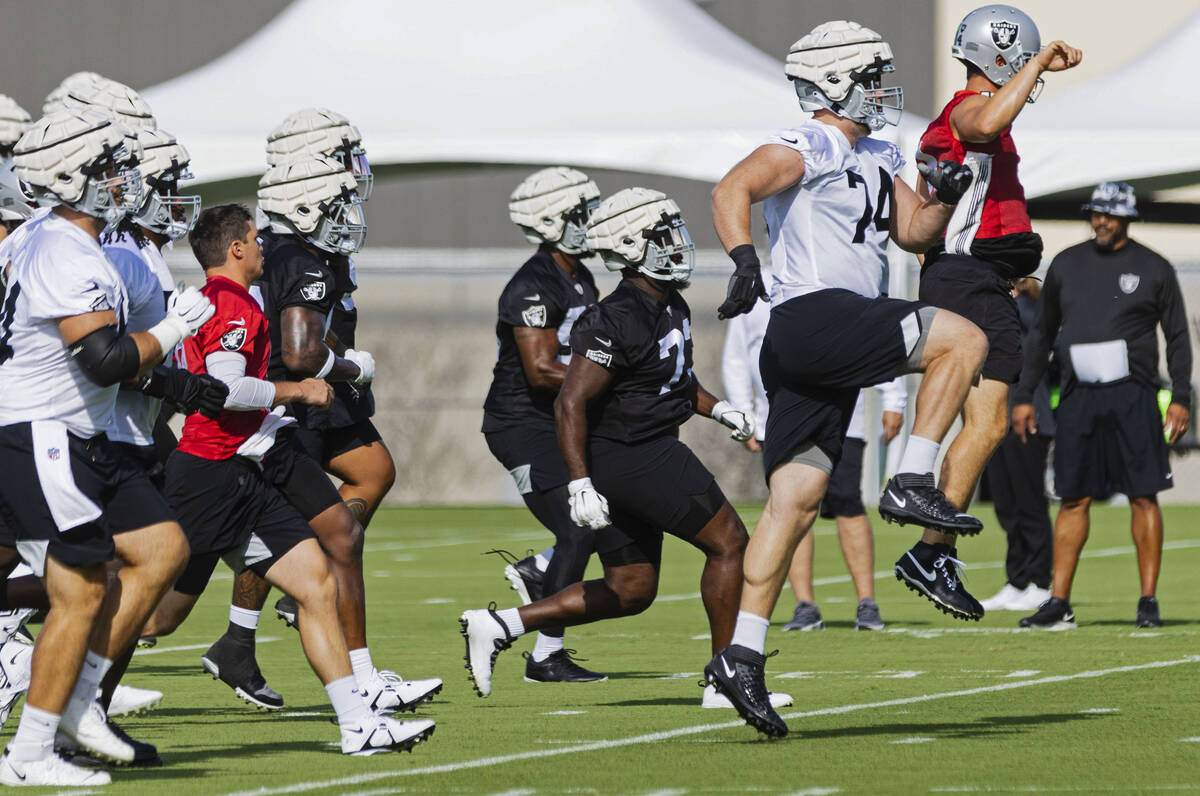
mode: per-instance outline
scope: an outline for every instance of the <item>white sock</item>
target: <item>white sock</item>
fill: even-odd
[[[372,713],[357,686],[354,676],[347,676],[326,684],[325,689],[336,714],[340,726],[359,726],[372,720]]]
[[[525,629],[517,608],[512,608],[496,611],[497,615],[506,626],[510,635],[515,638],[525,633]]]
[[[60,721],[60,716],[27,704],[22,711],[18,728],[8,747],[8,752],[14,760],[31,761],[47,758],[53,749],[53,743]]]
[[[112,666],[112,660],[103,657],[89,650],[86,654],[84,662],[67,706],[62,715],[62,721],[69,727],[76,727],[87,709],[95,699],[102,679]]]
[[[758,616],[745,611],[738,611],[736,623],[731,645],[739,645],[751,649],[760,654],[764,654],[766,636],[770,624],[769,619]]]
[[[548,636],[543,633],[538,633],[534,649],[532,653],[532,659],[536,662],[542,662],[552,654],[564,648],[563,636],[558,637]]]
[[[910,435],[908,439],[897,473],[911,473],[920,474],[933,473],[940,447],[940,443],[918,436]]]
[[[373,675],[375,671],[369,650],[366,646],[359,649],[349,651],[349,657],[353,670],[356,679],[360,688],[364,689]]]
[[[229,619],[230,623],[250,630],[251,631],[256,631],[260,619],[261,611],[256,611],[245,609],[231,605],[229,612]]]
[[[553,556],[554,552],[554,548],[552,547],[544,551],[535,555],[535,565],[539,571],[544,572],[548,569],[549,563]]]

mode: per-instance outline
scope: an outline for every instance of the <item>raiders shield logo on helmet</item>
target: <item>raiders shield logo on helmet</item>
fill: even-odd
[[[1140,283],[1140,276],[1136,274],[1126,273],[1119,276],[1119,288],[1126,294],[1131,294],[1136,290]]]
[[[235,328],[223,334],[220,339],[221,344],[224,349],[230,351],[235,351],[240,350],[246,339],[246,332],[245,328]]]
[[[994,42],[999,49],[1004,50],[1012,46],[1018,37],[1019,27],[1017,24],[1007,21],[997,21],[991,23],[991,35]]]
[[[535,305],[525,309],[522,313],[522,318],[529,327],[543,327],[546,325],[547,313],[545,305]]]
[[[301,294],[304,299],[308,301],[320,301],[326,296],[326,284],[322,281],[309,283],[301,288]]]

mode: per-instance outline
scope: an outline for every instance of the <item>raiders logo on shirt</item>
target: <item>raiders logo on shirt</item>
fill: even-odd
[[[1126,294],[1131,294],[1136,290],[1140,283],[1140,276],[1136,274],[1128,273],[1119,275],[1119,288]]]
[[[235,328],[223,334],[220,339],[221,344],[224,349],[230,351],[236,351],[241,349],[246,339],[246,332],[245,328]]]
[[[522,313],[522,318],[529,327],[545,327],[547,318],[547,310],[545,305],[535,305],[525,309]]]
[[[301,288],[301,294],[304,299],[308,301],[320,301],[326,296],[326,284],[322,281],[318,281],[307,284]]]

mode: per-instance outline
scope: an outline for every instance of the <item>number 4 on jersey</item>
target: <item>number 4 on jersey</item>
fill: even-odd
[[[893,192],[893,184],[892,177],[883,168],[879,168],[879,190],[876,202],[877,209],[873,209],[867,186],[866,180],[860,175],[852,170],[846,172],[850,188],[861,185],[863,189],[865,204],[863,214],[856,227],[852,243],[864,243],[866,230],[873,220],[877,232],[888,232],[890,227],[890,208]]]

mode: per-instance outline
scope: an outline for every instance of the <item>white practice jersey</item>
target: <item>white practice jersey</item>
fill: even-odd
[[[125,285],[129,303],[127,332],[145,331],[160,322],[166,315],[164,294],[159,275],[154,270],[155,261],[162,262],[162,256],[153,243],[141,248],[129,235],[123,235],[112,243],[104,245],[104,250]],[[152,431],[161,406],[161,399],[151,397],[135,390],[120,390],[117,395],[113,421],[107,433],[111,440],[142,446],[153,445]]]
[[[154,275],[158,281],[161,291],[168,294],[176,289],[173,277],[161,252],[157,246],[151,243],[144,247],[140,247],[131,235],[123,234],[110,243],[104,245],[105,250],[112,248],[123,248],[139,256]],[[166,247],[170,248],[174,244],[168,243]]]
[[[802,154],[805,162],[804,176],[797,184],[763,201],[763,210],[769,233],[771,256],[770,271],[774,280],[770,302],[775,306],[797,296],[831,288],[846,289],[867,297],[878,296],[886,286],[887,256],[894,177],[905,161],[894,144],[865,136],[853,146],[839,129],[818,121],[810,121],[801,126],[772,135],[765,143],[785,146]]]
[[[119,328],[123,330],[128,314],[128,301],[123,282],[96,239],[53,212],[23,223],[4,243],[5,258],[11,262],[0,313],[0,425],[39,420],[58,420],[76,435],[87,439],[107,430],[111,425],[118,386],[101,387],[90,380],[69,354],[58,331],[57,319],[105,310],[115,311]]]

